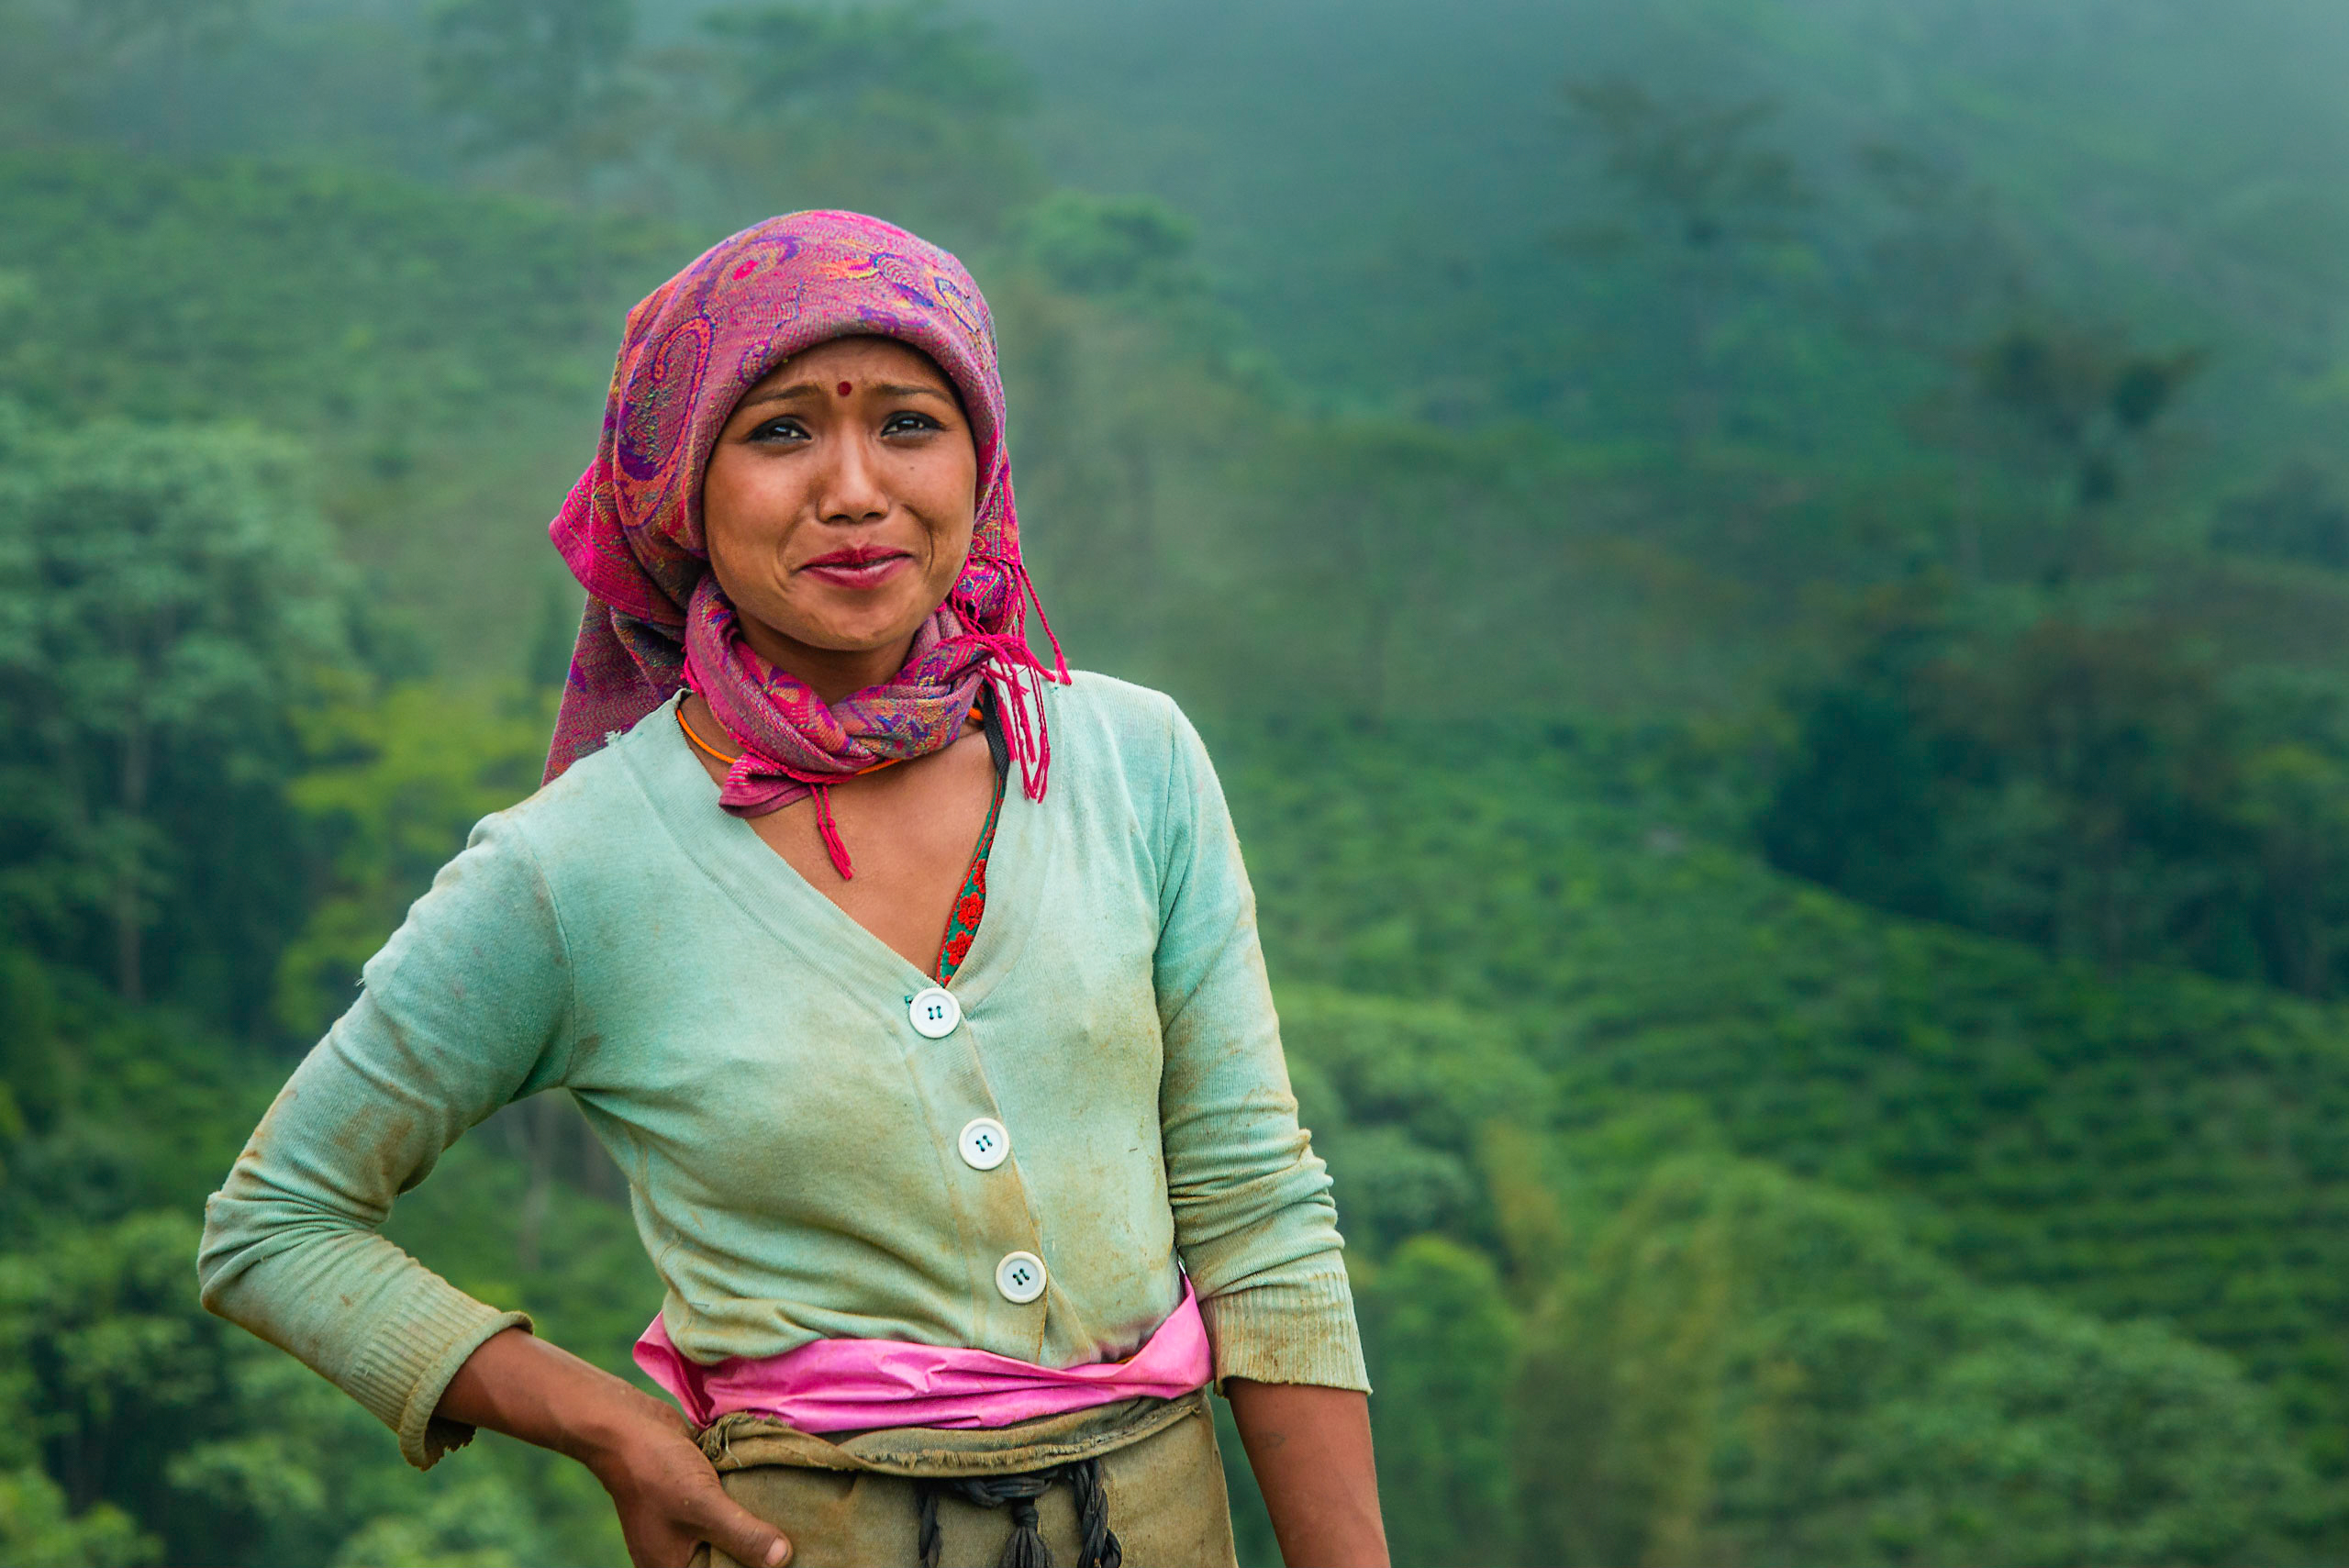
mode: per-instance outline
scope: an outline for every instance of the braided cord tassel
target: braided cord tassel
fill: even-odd
[[[1010,1509],[1013,1529],[997,1562],[997,1568],[1055,1568],[1053,1557],[1041,1533],[1036,1501],[1056,1482],[1066,1480],[1074,1494],[1082,1536],[1080,1568],[1122,1568],[1122,1548],[1108,1524],[1106,1487],[1097,1458],[1019,1475],[978,1478],[923,1479],[917,1482],[918,1521],[918,1543],[922,1568],[939,1568],[943,1537],[936,1517],[940,1495],[950,1493],[978,1507]]]
[[[1098,1457],[1063,1466],[1076,1501],[1082,1541],[1079,1568],[1122,1568],[1122,1548],[1108,1524],[1107,1490]]]
[[[938,1488],[932,1482],[922,1480],[917,1482],[918,1528],[918,1543],[921,1568],[941,1568],[941,1536],[937,1521]]]
[[[1034,1495],[1013,1497],[1009,1503],[1014,1524],[1014,1529],[998,1561],[998,1568],[1053,1568],[1053,1560],[1048,1545],[1042,1538]]]

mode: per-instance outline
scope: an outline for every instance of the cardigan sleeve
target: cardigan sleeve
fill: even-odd
[[[350,1394],[397,1432],[404,1456],[421,1469],[472,1437],[472,1429],[433,1416],[449,1381],[484,1340],[528,1318],[479,1302],[422,1265],[378,1232],[397,1195],[417,1185],[461,1134],[508,1102],[559,1082],[570,1035],[571,973],[551,893],[518,831],[502,817],[486,818],[363,973],[362,995],[292,1074],[208,1206],[198,1269],[204,1306],[292,1353]]]
[[[1256,925],[1253,896],[1220,785],[1195,729],[1175,711],[1161,820],[1161,931],[1154,969],[1164,1053],[1160,1115],[1177,1247],[1197,1296],[1214,1351],[1216,1377],[1368,1389],[1329,1174],[1297,1120]]]

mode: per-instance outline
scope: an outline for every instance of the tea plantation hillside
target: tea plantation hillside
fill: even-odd
[[[1447,1081],[1483,1086],[1475,1114],[1458,1112],[1359,1042],[1338,1057],[1364,1086],[1345,1103],[1451,1159],[1471,1159],[1479,1118],[1538,1130],[1564,1151],[1628,1107],[1676,1106],[1694,1138],[1846,1190],[1892,1197],[1912,1236],[1977,1279],[2032,1284],[2099,1318],[2160,1319],[2237,1357],[2281,1398],[2313,1460],[2337,1474],[2349,1456],[2349,1011],[2168,972],[2101,974],[2014,945],[1877,914],[1765,869],[1753,855],[1698,835],[1720,825],[1724,795],[1641,784],[1654,749],[1590,732],[1548,744],[1398,732],[1241,742],[1226,750],[1226,776],[1255,874],[1276,982],[1451,1005],[1464,1024],[1422,1016],[1418,1033],[1490,1041],[1497,1070],[1464,1043],[1445,1052]],[[1353,1206],[1353,1222],[1395,1230],[1375,1202]]]

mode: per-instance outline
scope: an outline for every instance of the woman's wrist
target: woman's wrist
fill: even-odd
[[[691,1442],[692,1434],[683,1417],[671,1406],[616,1378],[609,1378],[609,1387],[597,1390],[562,1418],[562,1438],[560,1450],[590,1470],[611,1490],[615,1480],[640,1473],[642,1457],[653,1448],[682,1439]]]
[[[687,1436],[682,1418],[671,1407],[621,1379],[520,1329],[509,1329],[487,1339],[461,1367],[443,1394],[437,1413],[444,1418],[495,1431],[567,1455],[604,1477],[663,1436]]]

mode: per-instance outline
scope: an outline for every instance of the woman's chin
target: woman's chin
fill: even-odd
[[[841,655],[871,654],[903,648],[930,613],[927,606],[900,607],[896,614],[865,613],[809,617],[803,625],[785,633],[793,640],[822,652]]]
[[[805,612],[804,620],[824,641],[821,645],[842,651],[871,651],[896,645],[914,633],[928,619],[946,595],[944,587],[932,595],[926,584],[907,578],[879,591],[831,589],[803,597],[796,607]]]

